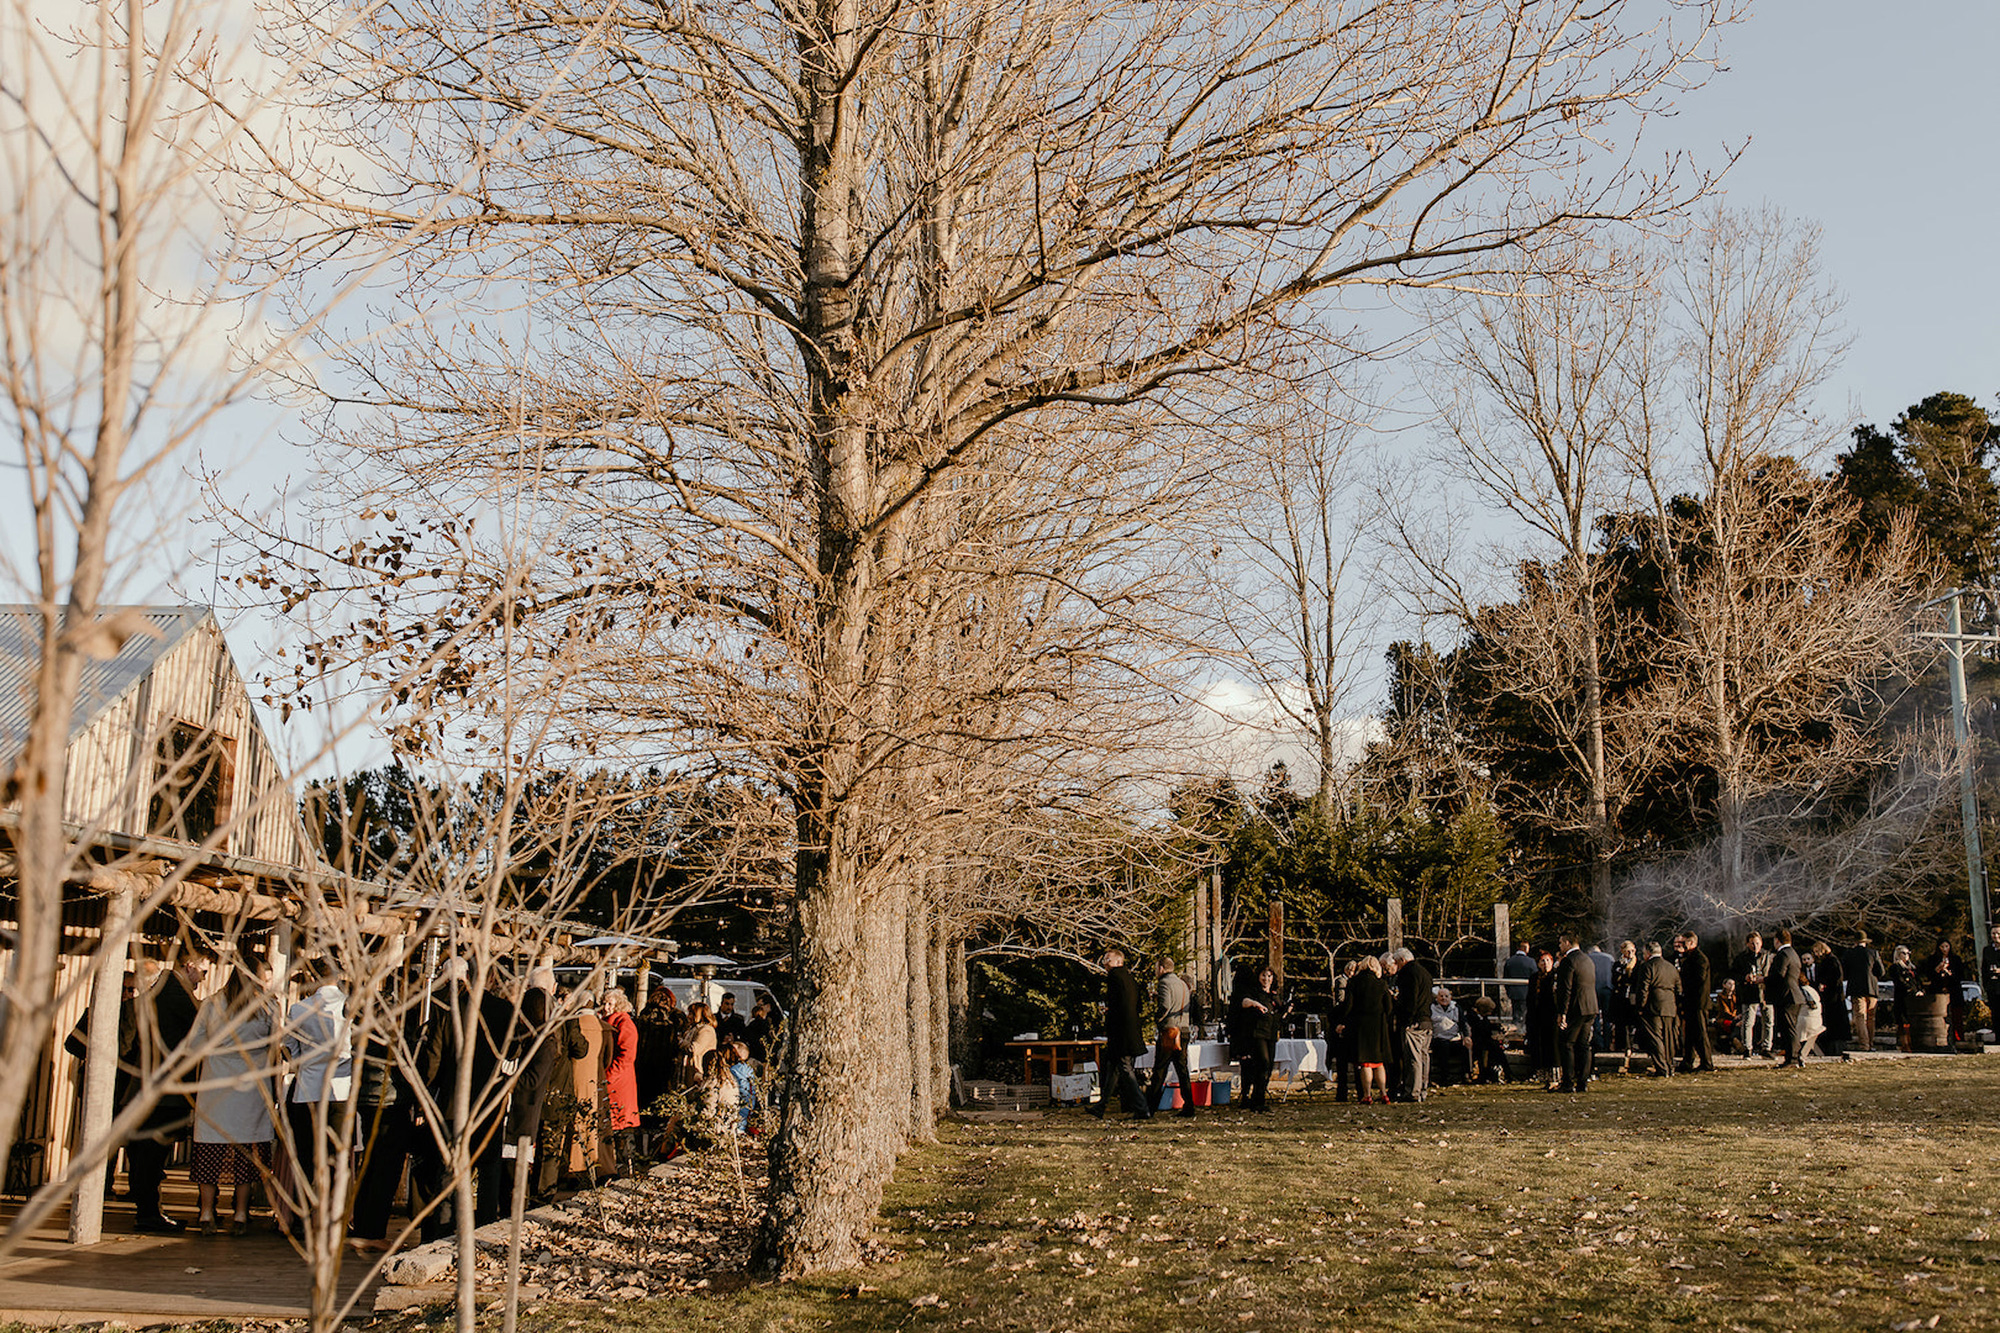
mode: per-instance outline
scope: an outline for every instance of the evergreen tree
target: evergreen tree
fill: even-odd
[[[1871,537],[1880,537],[1898,512],[1912,513],[1928,546],[1944,566],[1950,586],[1990,588],[2000,573],[2000,488],[1992,475],[1991,451],[2000,440],[2000,429],[1989,412],[1967,395],[1939,391],[1906,409],[1885,432],[1868,423],[1853,431],[1854,448],[1837,458],[1837,476],[1861,505],[1859,524]]]

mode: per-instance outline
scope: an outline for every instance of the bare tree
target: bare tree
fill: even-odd
[[[1903,675],[1914,651],[1913,619],[1931,581],[1907,515],[1872,545],[1856,542],[1856,506],[1834,482],[1803,465],[1833,443],[1840,424],[1815,415],[1814,397],[1838,351],[1834,300],[1818,278],[1814,235],[1771,214],[1718,213],[1672,257],[1662,331],[1642,341],[1631,368],[1634,400],[1626,446],[1647,502],[1647,542],[1663,583],[1665,608],[1646,697],[1635,704],[1655,765],[1690,765],[1714,786],[1712,797],[1688,793],[1713,811],[1719,833],[1717,901],[1733,911],[1759,873],[1750,860],[1763,823],[1791,821],[1797,803],[1868,764],[1892,759],[1892,741],[1874,725],[1874,692]]]
[[[479,185],[408,273],[430,320],[346,385],[381,409],[348,435],[396,473],[400,497],[505,495],[509,514],[565,523],[558,559],[518,573],[549,639],[572,596],[618,590],[627,607],[592,632],[628,666],[607,661],[603,712],[664,747],[724,751],[786,792],[797,818],[797,1026],[761,1261],[788,1275],[853,1264],[895,1140],[868,1093],[880,1064],[861,999],[910,955],[902,928],[914,866],[880,816],[906,798],[911,752],[952,734],[990,740],[983,699],[931,691],[914,719],[900,690],[917,606],[962,606],[967,625],[1010,623],[977,585],[992,570],[1006,574],[1013,655],[984,687],[1036,707],[997,715],[1047,741],[1086,742],[1085,708],[1155,679],[1169,565],[1148,530],[1209,468],[1174,418],[1200,416],[1206,383],[1277,356],[1302,320],[1340,288],[1439,288],[1469,281],[1527,239],[1676,208],[1692,193],[1595,147],[1697,80],[1720,8],[1399,2],[1362,8],[1273,2],[1214,26],[1200,4],[944,3],[874,12],[846,3],[676,13],[620,3],[488,6],[421,0],[355,40],[355,58],[329,70],[324,102],[373,111],[353,141],[392,186],[368,212],[328,210],[329,237],[396,236],[477,161]],[[1001,523],[958,545],[930,498],[961,487],[967,501],[1039,515],[1046,546]],[[532,106],[535,138],[496,138],[490,125]],[[929,602],[939,569],[962,581],[949,602]],[[387,59],[390,77],[347,77]]]
[[[1554,828],[1582,828],[1593,846],[1592,897],[1600,917],[1609,907],[1618,811],[1630,787],[1629,765],[1607,710],[1605,678],[1612,621],[1605,613],[1604,515],[1622,510],[1629,480],[1619,449],[1631,386],[1624,371],[1640,318],[1646,275],[1632,260],[1615,258],[1583,281],[1574,276],[1585,268],[1572,260],[1555,266],[1563,276],[1550,279],[1527,268],[1507,276],[1496,295],[1481,299],[1442,343],[1440,389],[1433,391],[1445,437],[1444,468],[1527,535],[1527,547],[1496,563],[1521,569],[1519,596],[1488,609],[1455,601],[1452,613],[1497,653],[1503,690],[1524,702],[1555,739],[1560,759],[1582,785],[1581,810],[1557,793],[1547,814]],[[1459,586],[1449,580],[1432,580],[1448,592]],[[1426,551],[1414,550],[1419,560],[1436,568]]]
[[[219,851],[239,825],[225,821],[188,858],[132,857],[124,864],[87,864],[92,834],[112,817],[110,805],[72,810],[68,747],[85,672],[152,628],[138,610],[113,611],[126,583],[156,584],[190,564],[176,546],[184,511],[174,485],[175,464],[244,406],[296,372],[308,338],[368,273],[317,290],[313,310],[287,322],[272,297],[297,271],[272,262],[297,215],[268,186],[324,189],[339,172],[291,96],[300,70],[372,8],[363,0],[286,54],[266,45],[258,7],[229,0],[94,0],[80,5],[9,0],[0,11],[0,321],[0,424],[19,485],[0,495],[0,576],[35,622],[19,649],[31,672],[21,704],[26,728],[0,777],[0,803],[19,803],[9,834],[17,893],[0,1033],[0,1166],[6,1167],[20,1113],[57,1008],[63,885],[98,879],[121,903],[89,972],[65,984],[104,991],[92,1012],[109,1021],[131,924],[185,886],[190,868]],[[109,1072],[91,1078],[91,1105],[109,1113]],[[150,792],[124,790],[77,799],[144,802]]]
[[[1963,848],[1956,812],[1956,748],[1941,727],[1928,734],[1903,739],[1898,763],[1854,774],[1841,788],[1771,793],[1746,822],[1746,878],[1724,897],[1721,840],[1708,842],[1685,854],[1639,865],[1622,881],[1614,898],[1616,930],[1628,934],[1696,923],[1738,935],[1770,923],[1862,925],[1885,933],[1911,930],[1930,914],[1934,885],[1962,868]]]
[[[1334,817],[1336,783],[1356,740],[1352,697],[1376,610],[1359,559],[1368,498],[1356,442],[1366,426],[1355,418],[1360,405],[1332,392],[1308,399],[1294,392],[1275,403],[1252,405],[1248,418],[1268,423],[1245,440],[1246,465],[1239,469],[1232,503],[1218,516],[1218,585],[1212,596],[1225,641],[1235,649],[1228,665],[1254,683],[1260,705],[1270,708],[1288,730],[1307,739],[1317,770],[1312,804],[1322,825]]]
[[[9,499],[9,525],[33,532],[32,550],[6,552],[8,581],[28,592],[40,615],[27,735],[6,778],[4,798],[22,803],[14,842],[20,888],[5,988],[6,1022],[0,1038],[0,1125],[15,1126],[54,1011],[63,884],[79,857],[63,826],[66,746],[84,664],[114,654],[142,625],[98,617],[113,575],[115,529],[129,498],[189,428],[152,395],[190,351],[191,331],[161,317],[190,257],[174,235],[175,210],[206,199],[195,156],[178,147],[212,127],[186,94],[184,72],[208,54],[192,3],[152,15],[144,5],[95,5],[45,27],[45,15],[16,0],[0,18],[0,130],[9,147],[0,163],[7,220],[0,246],[0,331],[6,343],[5,425],[25,504]],[[11,1131],[0,1144],[0,1168],[11,1150]]]

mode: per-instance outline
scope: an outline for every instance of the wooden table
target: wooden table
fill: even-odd
[[[1079,1064],[1097,1062],[1103,1044],[1102,1040],[1009,1041],[1006,1046],[1022,1050],[1024,1083],[1045,1082],[1056,1075],[1072,1073]],[[1034,1071],[1038,1064],[1046,1068],[1043,1077],[1037,1080]]]

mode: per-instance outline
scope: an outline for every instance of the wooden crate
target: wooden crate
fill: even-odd
[[[1046,1084],[1012,1084],[983,1080],[967,1080],[963,1085],[969,1097],[969,1110],[1001,1110],[1016,1111],[1046,1109],[1050,1104],[1050,1087]]]

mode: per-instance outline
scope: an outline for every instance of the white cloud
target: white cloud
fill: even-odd
[[[1290,771],[1295,790],[1310,791],[1317,782],[1317,745],[1301,732],[1273,696],[1235,678],[1220,678],[1210,683],[1198,698],[1190,720],[1190,733],[1204,761],[1212,768],[1226,771],[1241,784],[1254,785],[1275,763],[1283,762]],[[1359,761],[1369,743],[1382,737],[1380,720],[1365,715],[1338,719],[1336,765],[1343,768]]]

